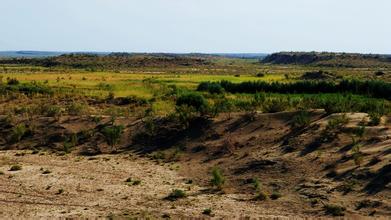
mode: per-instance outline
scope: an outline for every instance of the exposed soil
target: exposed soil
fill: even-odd
[[[354,136],[354,131],[368,122],[367,115],[362,113],[346,114],[347,123],[335,130],[326,125],[341,114],[327,115],[321,110],[311,111],[311,123],[303,128],[292,128],[292,119],[296,112],[286,112],[270,114],[223,114],[214,119],[195,119],[187,129],[168,119],[158,119],[154,121],[155,129],[146,129],[144,120],[119,117],[114,123],[125,125],[125,131],[117,148],[108,147],[99,129],[110,120],[109,116],[96,123],[91,117],[36,118],[32,120],[17,119],[27,124],[35,123],[35,132],[24,136],[18,143],[9,144],[7,138],[12,127],[2,123],[1,138],[0,169],[3,173],[0,177],[0,213],[4,218],[37,217],[137,217],[210,218],[201,212],[210,207],[215,218],[256,218],[263,217],[298,218],[331,216],[324,207],[329,204],[345,207],[344,216],[357,219],[372,216],[386,219],[391,216],[391,154],[391,134],[389,118],[383,118],[379,126],[365,126],[365,134],[360,138]],[[210,186],[212,167],[220,167],[226,179],[222,192]],[[256,193],[252,183],[253,178],[260,180],[262,192],[269,196],[278,192],[282,197],[263,201],[253,200]],[[70,134],[77,134],[78,142],[69,155],[62,152],[64,141]],[[187,197],[172,202],[165,199],[174,188],[186,191]],[[13,164],[21,165],[22,170],[8,171]],[[354,154],[357,143],[360,150]],[[142,182],[138,185],[133,183],[138,180]],[[131,182],[125,182],[130,176]]]

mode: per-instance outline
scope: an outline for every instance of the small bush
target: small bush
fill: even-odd
[[[256,200],[263,201],[264,201],[268,199],[268,197],[266,193],[262,191],[259,191],[256,195],[254,199]]]
[[[213,167],[212,173],[212,177],[211,182],[213,186],[217,187],[217,189],[221,190],[225,182],[225,178],[222,173],[220,169],[216,167],[214,169]]]
[[[174,189],[165,199],[172,201],[179,200],[177,199],[185,198],[186,196],[186,194],[183,190],[179,189]]]
[[[62,110],[61,109],[59,106],[51,105],[45,105],[42,110],[46,115],[46,116],[51,117],[56,117],[60,115]]]
[[[208,209],[204,209],[202,213],[202,214],[210,216],[212,215],[212,209],[210,208],[206,208]]]
[[[306,111],[300,111],[298,114],[293,117],[292,122],[292,126],[295,128],[303,128],[307,127],[310,123],[311,122],[309,113]]]
[[[176,106],[182,106],[184,105],[192,107],[197,111],[202,114],[206,112],[208,108],[208,104],[206,99],[200,94],[196,93],[192,92],[194,93],[190,93],[184,94],[178,97],[178,98],[176,101]]]
[[[258,179],[259,178],[256,178],[252,180],[253,185],[255,190],[255,195],[254,200],[258,200],[263,201],[268,199],[268,197],[266,193],[261,190],[261,184]]]
[[[180,124],[182,124],[184,128],[188,128],[190,124],[191,121],[195,118],[197,114],[195,108],[190,106],[184,105],[180,105],[182,106],[176,106],[175,111],[176,112],[172,115],[170,116],[178,120]]]
[[[22,166],[17,164],[13,165],[12,165],[9,170],[10,171],[18,171],[22,169]]]
[[[384,116],[380,113],[376,112],[370,112],[369,115],[370,120],[368,124],[370,126],[376,126],[380,124],[382,116]]]
[[[107,126],[103,128],[102,133],[105,137],[108,144],[114,148],[119,142],[122,134],[124,130],[124,126],[120,125],[114,125],[110,126]]]
[[[9,78],[7,81],[7,85],[19,85],[19,80],[18,80],[15,78]]]
[[[12,131],[11,135],[10,140],[12,143],[16,143],[20,141],[25,134],[27,133],[27,129],[25,125],[23,124],[19,124],[13,128]]]
[[[289,108],[289,103],[286,99],[282,98],[275,98],[277,99],[272,99],[267,101],[265,104],[264,108],[264,112],[271,113],[281,112],[287,110],[288,106]]]
[[[276,200],[282,197],[281,193],[280,193],[276,191],[274,191],[270,196],[270,197],[272,200]]]
[[[223,87],[218,83],[210,82],[203,82],[201,83],[200,83],[197,89],[197,91],[207,91],[212,94],[222,94],[224,91]]]
[[[332,215],[335,216],[344,216],[344,211],[345,213],[346,208],[338,205],[328,204],[327,203],[324,207],[324,208],[326,212],[326,214]]]
[[[352,151],[352,156],[354,161],[357,166],[361,166],[363,159],[363,155],[361,151],[360,150],[360,146],[359,144],[355,144],[357,145],[353,146]]]
[[[51,172],[51,171],[47,169],[45,170],[41,173],[45,175],[46,174],[50,174]]]
[[[60,188],[57,192],[56,194],[59,195],[63,193],[64,193],[64,189]]]
[[[83,104],[77,103],[72,103],[66,107],[66,111],[67,109],[68,114],[77,116],[83,114],[87,112],[87,108],[89,107]]]
[[[328,123],[326,129],[331,130],[339,130],[343,128],[349,121],[349,120],[344,113],[343,115],[337,116],[328,121]]]

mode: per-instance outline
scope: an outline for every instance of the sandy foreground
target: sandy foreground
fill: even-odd
[[[17,219],[21,218],[48,219],[53,217],[62,218],[92,218],[121,217],[160,218],[166,217],[179,218],[193,217],[200,218],[209,218],[201,212],[210,207],[213,217],[232,218],[258,217],[269,218],[274,218],[278,216],[282,219],[287,218],[301,218],[293,213],[288,213],[282,208],[268,207],[268,204],[248,203],[245,195],[231,194],[224,194],[220,195],[207,193],[207,189],[187,183],[186,179],[178,175],[176,171],[178,165],[172,164],[159,165],[152,161],[133,155],[126,154],[118,155],[102,155],[94,157],[82,157],[70,155],[62,156],[51,154],[30,154],[26,151],[1,151],[0,156],[0,169],[2,173],[0,177],[0,213],[2,219]],[[172,202],[164,199],[173,189],[184,189],[189,197]],[[20,164],[22,169],[18,171],[9,171],[11,164]],[[131,178],[131,182],[126,182],[127,178]],[[133,183],[138,181],[142,181],[138,185]]]

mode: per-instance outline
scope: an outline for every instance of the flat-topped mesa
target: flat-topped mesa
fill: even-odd
[[[391,65],[391,56],[387,55],[369,54],[347,53],[341,53],[319,52],[280,52],[269,55],[262,60],[263,63],[278,64],[287,64],[308,65],[325,66],[334,67],[332,66],[341,67],[352,67],[375,66],[379,66],[379,67]]]

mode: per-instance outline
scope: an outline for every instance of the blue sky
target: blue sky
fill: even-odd
[[[391,53],[391,0],[385,0],[1,0],[0,9],[0,50],[34,50],[57,51],[117,51],[140,52],[264,52],[287,51],[335,51],[373,53]]]

